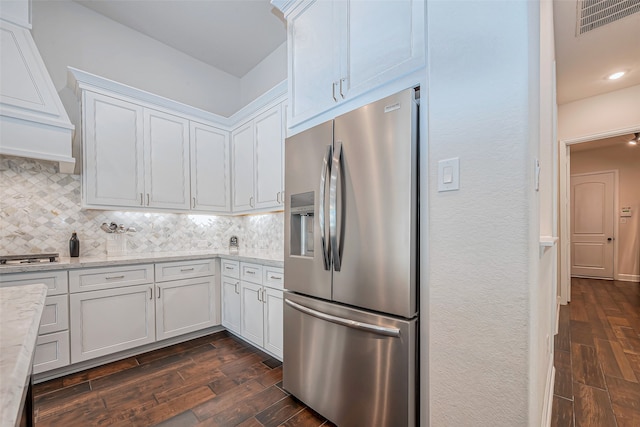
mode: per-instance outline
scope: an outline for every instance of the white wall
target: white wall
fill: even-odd
[[[624,89],[560,105],[558,111],[558,138],[562,141],[598,135],[609,131],[640,128],[640,85]]]
[[[101,15],[77,3],[67,0],[33,1],[33,36],[58,92],[66,86],[68,65],[98,75],[224,116],[229,116],[240,108],[240,79],[208,65]],[[71,109],[63,96],[66,108]]]
[[[429,316],[421,336],[429,336],[430,423],[434,426],[522,426],[539,417],[537,408],[530,409],[530,387],[535,385],[530,376],[530,334],[538,334],[530,320],[538,314],[531,313],[530,288],[537,285],[539,209],[533,191],[533,152],[537,151],[539,104],[539,68],[538,55],[539,25],[535,2],[516,0],[486,2],[464,1],[428,1],[429,84],[427,101],[423,105],[428,109],[429,191]],[[460,191],[437,193],[437,161],[452,157],[460,157]]]
[[[247,104],[273,87],[287,78],[287,46],[286,41],[277,48],[244,76],[240,80],[240,100],[242,106]]]

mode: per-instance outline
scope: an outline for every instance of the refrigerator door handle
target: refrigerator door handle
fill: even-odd
[[[323,257],[324,265],[324,270],[329,270],[330,266],[329,243],[326,237],[325,222],[325,190],[327,178],[327,175],[331,166],[332,146],[328,144],[323,161],[322,170],[320,179],[319,198],[319,207],[318,216]]]
[[[355,329],[361,330],[380,335],[399,338],[400,336],[400,329],[396,328],[391,328],[365,323],[331,315],[312,309],[285,298],[285,303],[291,307],[301,312],[323,320]]]
[[[333,153],[333,157],[331,165],[331,169],[329,195],[329,228],[330,242],[332,250],[334,270],[338,272],[341,270],[341,256],[338,244],[337,215],[338,182],[341,180],[341,169],[340,162],[342,155],[342,141],[335,141],[336,147]]]

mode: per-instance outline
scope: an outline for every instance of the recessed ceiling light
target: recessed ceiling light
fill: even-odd
[[[625,73],[624,71],[620,71],[622,72],[617,72],[610,75],[609,75],[608,79],[611,80],[616,80],[622,77]]]

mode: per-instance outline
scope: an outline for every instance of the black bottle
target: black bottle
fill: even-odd
[[[77,236],[77,232],[73,232],[71,238],[69,242],[69,245],[70,257],[79,257],[80,242]]]

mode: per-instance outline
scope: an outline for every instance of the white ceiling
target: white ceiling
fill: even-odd
[[[614,137],[591,141],[583,143],[571,145],[571,152],[583,151],[596,149],[620,145],[625,145],[636,136],[633,134],[627,134],[623,135]],[[640,150],[640,145],[636,145],[635,148]]]
[[[286,40],[286,25],[281,13],[266,0],[75,0],[81,4],[118,22],[237,77],[242,77],[277,47]],[[554,22],[557,80],[557,100],[560,104],[640,84],[640,12],[576,37],[577,0],[554,0]],[[624,77],[615,81],[606,80],[607,75],[620,70],[628,71]]]
[[[556,53],[557,87],[557,100],[559,105],[576,100],[640,84],[640,12],[593,30],[576,37],[576,22],[577,0],[554,0],[554,29]],[[626,75],[620,79],[615,81],[607,80],[608,75],[618,71],[627,71]]]
[[[204,62],[237,77],[242,77],[286,40],[286,25],[282,14],[266,0],[95,0],[75,0],[79,3],[105,16]]]

